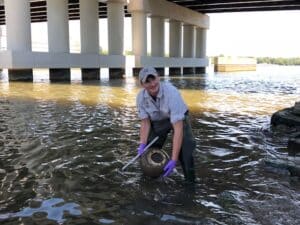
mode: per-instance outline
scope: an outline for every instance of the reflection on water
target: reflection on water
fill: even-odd
[[[163,78],[175,84],[180,90],[191,110],[191,121],[198,148],[195,153],[197,180],[193,191],[184,185],[181,169],[165,180],[154,180],[144,177],[141,173],[138,163],[132,165],[124,172],[119,169],[135,156],[138,143],[139,122],[136,115],[135,98],[139,88],[134,77],[123,80],[107,80],[86,84],[75,82],[71,84],[52,84],[40,82],[30,83],[9,83],[4,80],[0,81],[0,224],[195,224],[300,224],[300,184],[285,169],[267,167],[262,160],[265,156],[275,151],[285,155],[287,135],[270,127],[269,123],[271,114],[279,109],[293,105],[299,99],[300,89],[300,69],[296,67],[262,67],[256,72],[225,74],[210,74],[192,77],[171,77]],[[170,143],[166,143],[165,150],[170,151]]]
[[[56,198],[55,198],[43,201],[40,207],[27,207],[18,212],[14,213],[9,213],[0,215],[0,220],[2,216],[2,219],[17,217],[30,217],[34,215],[35,214],[39,213],[39,217],[42,217],[44,212],[46,217],[46,218],[50,220],[54,220],[60,223],[64,222],[63,215],[68,213],[72,215],[81,215],[81,211],[76,209],[79,205],[72,203],[63,204],[64,200],[62,199]]]

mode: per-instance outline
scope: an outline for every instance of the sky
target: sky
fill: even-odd
[[[252,56],[261,57],[265,56],[274,57],[300,57],[300,11],[273,11],[269,12],[255,12],[233,13],[224,13],[208,14],[210,17],[210,28],[207,33],[207,55],[211,56],[220,54],[232,56]]]
[[[210,27],[207,32],[207,47],[206,51],[208,56],[216,56],[221,55],[230,56],[279,57],[300,57],[300,11],[272,11],[270,12],[254,12],[232,13],[224,13],[208,14],[210,18]],[[33,23],[32,26],[33,51],[47,51],[47,29],[46,24]],[[78,21],[70,21],[70,46],[71,52],[80,52],[80,33]],[[107,30],[106,21],[100,19],[100,45],[104,51],[107,51]],[[131,40],[131,26],[130,19],[125,18],[125,40]],[[131,41],[126,41],[124,45],[125,51],[131,51]],[[2,37],[2,48],[5,41]],[[150,46],[150,39],[148,39],[148,46]],[[168,36],[168,28],[166,32]],[[166,46],[166,53],[168,51]]]

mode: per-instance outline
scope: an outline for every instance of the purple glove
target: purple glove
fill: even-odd
[[[138,154],[141,155],[142,155],[146,146],[146,144],[141,143],[138,148],[137,151],[138,149]]]
[[[167,164],[164,168],[164,172],[163,177],[165,177],[172,173],[173,170],[176,166],[176,161],[174,160],[169,160],[169,162]]]

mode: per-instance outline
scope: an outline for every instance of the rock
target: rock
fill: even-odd
[[[291,127],[299,126],[300,128],[300,115],[295,114],[294,111],[294,107],[290,107],[292,108],[288,108],[278,111],[272,115],[271,120],[271,124],[276,126],[279,125],[285,125]]]
[[[288,144],[288,155],[291,156],[300,156],[300,135],[299,137],[291,138],[289,139]]]
[[[283,127],[288,129],[283,129],[280,131],[284,134],[288,134],[289,137],[287,149],[289,154],[279,154],[273,157],[266,157],[264,161],[268,164],[278,168],[283,168],[289,171],[291,176],[296,176],[300,177],[300,102],[296,102],[294,107],[283,109],[273,114],[271,118],[271,124],[276,126],[276,130]]]
[[[300,101],[297,102],[296,101],[293,109],[293,114],[298,115],[300,116]]]
[[[295,176],[300,177],[300,158],[299,156],[291,157],[289,155],[288,160],[288,169],[290,173],[291,176]]]

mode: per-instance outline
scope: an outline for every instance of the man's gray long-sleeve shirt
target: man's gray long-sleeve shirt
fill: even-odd
[[[180,120],[183,120],[188,109],[179,92],[178,89],[168,82],[160,82],[160,86],[158,95],[157,95],[155,101],[144,88],[142,89],[137,96],[136,103],[137,103],[138,115],[140,119],[148,118],[152,121],[158,121],[170,118],[169,119],[172,124]]]

